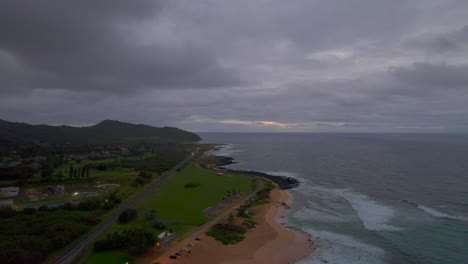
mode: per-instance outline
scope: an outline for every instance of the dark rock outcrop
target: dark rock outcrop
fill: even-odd
[[[222,169],[231,173],[244,173],[254,175],[260,177],[265,178],[275,183],[279,186],[280,189],[289,189],[294,188],[298,186],[300,182],[296,179],[291,177],[271,175],[266,173],[254,171],[246,170],[234,170],[225,168],[224,166],[237,163],[234,159],[230,157],[225,157],[223,155],[221,161],[217,164],[216,165],[217,168]]]

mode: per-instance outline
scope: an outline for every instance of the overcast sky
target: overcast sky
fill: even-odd
[[[193,131],[236,131],[429,132],[468,132],[468,0],[276,0],[242,0],[230,1],[180,0],[160,1],[94,0],[66,1],[6,0],[0,2],[0,119],[38,124],[92,125],[104,119],[109,119],[160,126],[174,126]]]

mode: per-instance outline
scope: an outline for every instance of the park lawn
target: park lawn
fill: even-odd
[[[134,264],[136,263],[134,258],[123,254],[109,251],[105,251],[107,252],[98,252],[94,253],[87,258],[81,263],[84,264],[97,264],[101,263],[106,264],[123,264],[127,262],[130,264]]]
[[[138,222],[145,223],[144,214],[154,209],[157,213],[156,218],[161,218],[165,220],[170,224],[176,222],[180,224],[172,228],[177,231],[186,231],[187,227],[199,226],[210,220],[203,215],[203,210],[221,200],[226,196],[228,191],[235,190],[240,191],[240,195],[245,195],[251,192],[251,181],[247,178],[224,176],[220,176],[214,173],[208,172],[197,167],[192,162],[181,171],[176,173],[163,184],[154,194],[147,197],[138,204],[135,208],[138,212]],[[193,188],[186,188],[184,185],[191,182],[199,182],[200,186]]]

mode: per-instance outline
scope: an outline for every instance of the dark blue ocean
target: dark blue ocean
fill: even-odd
[[[261,171],[276,175],[297,177],[302,183],[298,188],[291,190],[294,202],[287,221],[312,235],[318,247],[311,257],[299,263],[359,264],[372,263],[422,263],[453,264],[468,263],[468,135],[416,134],[370,134],[298,133],[199,133],[205,142],[227,144],[217,154],[235,158],[240,163],[229,166],[235,169],[245,169]]]

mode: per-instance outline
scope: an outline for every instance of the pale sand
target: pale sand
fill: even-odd
[[[229,264],[256,264],[265,263],[272,264],[279,263],[283,264],[287,263],[291,263],[305,258],[313,252],[313,245],[309,238],[306,234],[285,227],[279,223],[282,216],[284,216],[287,210],[280,204],[283,202],[289,202],[290,196],[287,191],[275,189],[271,193],[271,203],[264,205],[251,208],[251,212],[256,213],[253,220],[258,223],[256,227],[246,233],[246,238],[241,242],[234,245],[224,245],[210,237],[203,234],[208,229],[204,228],[199,230],[189,236],[181,242],[173,245],[160,256],[152,259],[150,263],[159,262],[162,264],[170,263],[193,264],[210,264],[214,263]],[[190,249],[191,253],[186,252],[175,260],[169,259],[170,255],[180,250],[184,246]],[[204,239],[201,241],[194,241],[195,236]],[[196,247],[188,247],[187,243],[193,243]]]

